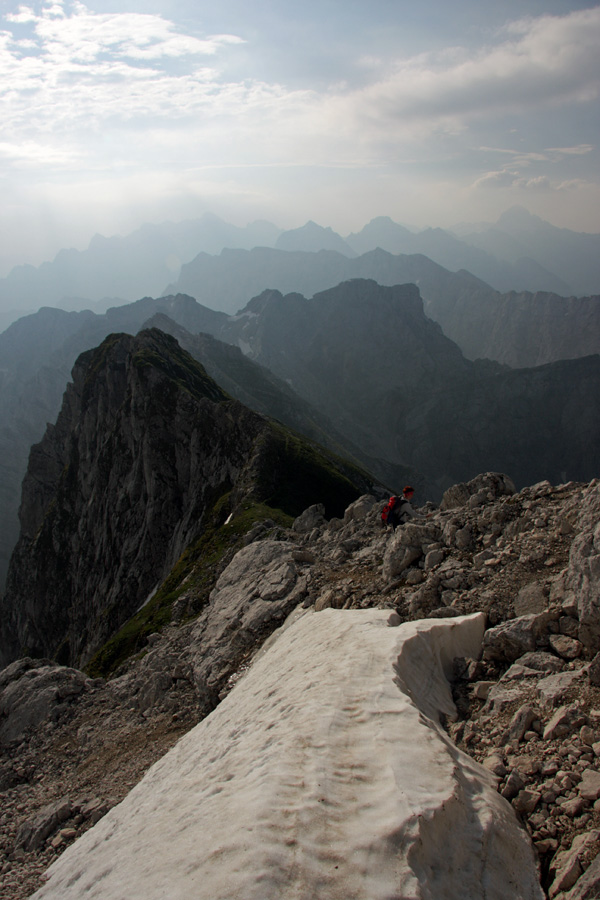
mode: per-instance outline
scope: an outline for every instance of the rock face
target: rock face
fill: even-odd
[[[542,291],[478,296],[475,291],[470,295],[465,292],[454,303],[437,296],[425,303],[426,314],[441,325],[446,335],[457,343],[469,359],[488,358],[516,368],[537,366],[561,359],[572,359],[600,352],[600,296],[568,297]]]
[[[577,604],[577,609],[579,625],[577,635],[588,650],[597,651],[600,645],[600,491],[596,481],[584,495],[580,517],[580,532],[572,547],[569,568],[567,575],[567,585],[571,588],[573,597]]]
[[[21,536],[12,559],[2,611],[2,655],[5,662],[21,654],[50,656],[64,663],[83,663],[147,600],[191,542],[201,535],[209,511],[227,494],[227,513],[244,500],[267,501],[290,514],[299,513],[309,500],[330,496],[325,505],[341,509],[368,484],[368,478],[349,466],[336,463],[288,436],[285,430],[230,399],[170,337],[154,329],[138,336],[114,335],[78,359],[56,425],[49,427],[43,441],[32,449],[21,505]]]

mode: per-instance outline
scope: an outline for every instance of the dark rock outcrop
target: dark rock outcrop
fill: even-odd
[[[187,547],[201,535],[208,513],[218,500],[228,496],[221,518],[245,501],[269,504],[294,516],[312,501],[323,500],[332,515],[372,483],[367,476],[229,398],[173,338],[155,329],[137,336],[111,335],[96,349],[79,356],[56,425],[49,426],[43,441],[32,448],[21,504],[21,536],[12,558],[2,610],[2,658],[7,662],[20,654],[48,656],[63,663],[80,665],[147,601]]]
[[[3,587],[10,557],[19,535],[18,508],[31,445],[41,440],[47,423],[56,420],[73,363],[79,354],[98,345],[109,333],[124,332],[134,334],[156,315],[163,318],[152,324],[174,335],[228,393],[256,411],[274,417],[338,453],[354,458],[387,482],[419,480],[389,463],[369,459],[337,434],[335,428],[283,383],[244,357],[238,348],[226,347],[205,333],[219,332],[228,317],[202,306],[189,296],[178,295],[155,299],[148,297],[126,306],[111,308],[102,316],[91,312],[69,313],[57,309],[45,308],[16,322],[0,336],[0,417],[3,424],[0,437],[0,591]]]

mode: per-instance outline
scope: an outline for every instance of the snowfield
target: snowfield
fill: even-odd
[[[492,776],[454,746],[439,723],[441,714],[453,717],[454,709],[447,678],[454,656],[478,656],[484,631],[484,614],[448,619],[429,619],[389,628],[389,611],[372,609],[349,611],[307,612],[280,633],[220,705],[153,767],[125,799],[71,847],[50,868],[46,885],[34,894],[35,900],[334,900],[530,900],[543,898],[529,841],[509,804],[496,792]]]

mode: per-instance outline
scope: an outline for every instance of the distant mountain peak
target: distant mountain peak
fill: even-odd
[[[292,251],[315,252],[323,249],[337,251],[346,256],[354,256],[354,252],[342,237],[330,227],[324,227],[317,224],[313,220],[309,220],[306,224],[298,228],[283,232],[277,239],[275,246],[279,250]]]
[[[497,221],[497,226],[508,225],[513,227],[526,225],[530,227],[534,225],[538,227],[541,225],[547,226],[549,224],[536,215],[532,213],[524,207],[519,205],[513,205],[502,213]]]

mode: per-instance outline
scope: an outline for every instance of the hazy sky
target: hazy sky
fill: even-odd
[[[0,228],[0,275],[16,262],[41,262],[63,246],[86,247],[93,233],[127,233],[145,221],[192,218],[208,210],[240,225],[259,217],[285,227],[297,227],[310,218],[346,234],[381,214],[413,227],[494,219],[516,202],[557,225],[600,233],[599,151],[600,5],[566,0],[409,0],[210,0],[52,0],[22,4],[0,0]]]

